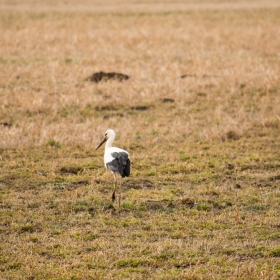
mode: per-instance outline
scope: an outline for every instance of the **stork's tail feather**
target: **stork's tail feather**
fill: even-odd
[[[123,178],[125,177],[129,177],[130,175],[130,159],[128,158],[125,167],[124,165],[123,174],[121,174]]]

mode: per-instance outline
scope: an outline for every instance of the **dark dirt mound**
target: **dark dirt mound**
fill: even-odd
[[[10,128],[12,125],[10,123],[4,122],[0,122],[0,125]]]
[[[182,77],[181,78],[193,77],[197,77],[196,76],[195,74],[185,74],[180,76]]]
[[[89,77],[86,79],[92,82],[99,83],[97,82],[103,81],[107,81],[111,79],[121,81],[129,79],[129,76],[121,73],[111,72],[105,73],[107,72],[97,72],[93,74]]]
[[[135,110],[144,111],[149,109],[151,107],[147,106],[143,106],[139,105],[141,106],[134,106],[130,107],[130,109]]]
[[[173,103],[176,101],[174,99],[168,98],[163,98],[162,101],[164,103]]]

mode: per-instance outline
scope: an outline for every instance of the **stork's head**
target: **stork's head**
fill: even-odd
[[[114,130],[110,129],[105,132],[105,136],[104,138],[101,142],[96,149],[96,150],[104,144],[109,138],[113,140],[114,140],[116,134],[115,134]]]
[[[107,139],[111,138],[115,138],[115,134],[116,135],[114,131],[115,130],[110,129],[106,131],[105,134],[105,138]]]

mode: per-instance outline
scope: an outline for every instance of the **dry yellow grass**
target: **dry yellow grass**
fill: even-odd
[[[276,279],[280,277],[279,216],[280,195],[279,190],[280,144],[280,43],[279,38],[280,14],[279,1],[211,1],[182,2],[132,1],[82,1],[79,5],[75,2],[37,1],[2,1],[0,16],[0,136],[1,239],[0,252],[0,279],[241,279]],[[132,176],[125,182],[123,204],[124,211],[117,217],[110,201],[112,175],[104,170],[102,152],[94,153],[94,149],[108,127],[117,131],[117,145],[128,150],[132,158]],[[123,73],[131,76],[129,80],[121,82],[114,80],[96,84],[86,80],[92,73],[101,71]]]
[[[250,10],[248,15],[248,10],[215,12],[201,11],[178,12],[171,14],[160,13],[142,14],[113,14],[47,13],[3,14],[1,28],[3,39],[1,50],[1,58],[2,118],[12,123],[20,121],[9,130],[1,146],[10,147],[21,145],[42,144],[52,137],[63,143],[71,142],[89,143],[102,133],[105,127],[117,126],[115,117],[101,123],[94,113],[95,106],[107,106],[124,111],[130,106],[137,103],[154,104],[162,97],[174,97],[178,108],[184,112],[185,117],[171,111],[169,118],[173,120],[167,124],[163,115],[164,126],[168,131],[175,127],[176,131],[183,131],[192,136],[194,131],[200,126],[200,138],[219,138],[224,131],[231,127],[238,129],[240,133],[246,132],[256,123],[263,125],[267,122],[278,122],[277,101],[277,85],[279,74],[279,49],[277,17],[279,10],[271,10]],[[119,71],[128,74],[133,78],[124,84],[115,83],[96,85],[85,83],[84,79],[93,72],[98,70]],[[150,128],[142,117],[136,122],[142,132]],[[181,79],[182,74],[195,74],[196,77]],[[160,126],[162,116],[155,112],[158,122]],[[201,103],[200,112],[196,112],[198,106],[192,103]],[[132,124],[129,130],[135,127],[133,118],[128,122]],[[207,114],[203,113],[207,106]],[[202,116],[200,121],[196,115]]]

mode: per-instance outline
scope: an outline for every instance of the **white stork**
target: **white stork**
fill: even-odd
[[[119,192],[118,208],[120,209],[121,200],[122,178],[127,177],[130,175],[130,157],[128,152],[122,149],[115,147],[111,146],[115,138],[115,134],[114,130],[110,129],[105,132],[105,136],[104,138],[101,142],[96,149],[97,150],[102,144],[106,142],[105,149],[104,157],[104,161],[105,167],[107,167],[112,173],[114,177],[114,190],[112,194],[112,200],[114,203],[115,197],[116,185],[117,181],[116,172],[118,172],[121,176]]]

